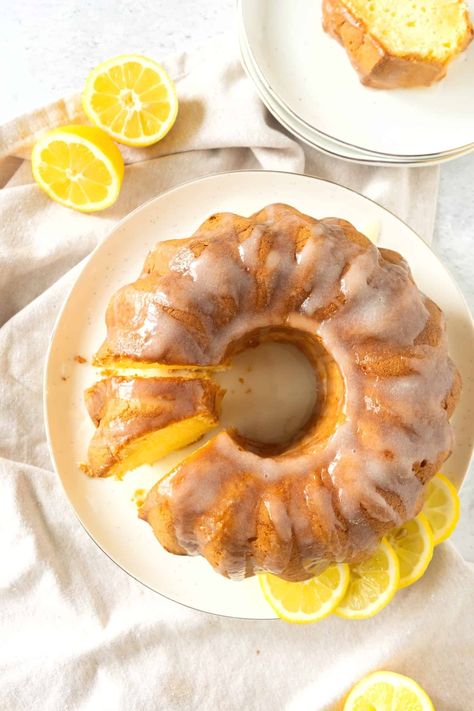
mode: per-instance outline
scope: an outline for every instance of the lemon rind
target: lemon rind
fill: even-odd
[[[259,583],[264,596],[266,600],[279,618],[287,622],[295,624],[310,624],[325,619],[331,615],[339,603],[343,598],[348,588],[350,581],[350,570],[347,564],[342,563],[340,564],[335,564],[339,570],[341,579],[338,587],[329,601],[321,609],[325,611],[309,615],[300,611],[293,614],[289,614],[282,605],[278,604],[277,600],[271,593],[268,585],[266,573],[258,575]]]
[[[369,619],[377,614],[385,608],[392,600],[398,590],[399,572],[399,560],[392,546],[383,538],[379,545],[384,547],[391,565],[389,569],[395,572],[394,579],[384,595],[379,598],[379,603],[374,603],[369,607],[361,611],[353,611],[346,607],[336,608],[333,613],[342,619],[353,620]]]
[[[164,138],[174,125],[177,116],[179,103],[175,84],[164,67],[153,60],[140,54],[123,54],[105,61],[93,69],[87,78],[81,99],[83,109],[88,118],[96,125],[104,130],[108,135],[121,144],[131,147],[145,147],[155,144]],[[168,94],[173,97],[174,101],[170,103],[172,110],[166,121],[162,123],[162,129],[153,135],[140,138],[131,139],[122,134],[114,131],[108,126],[102,123],[100,117],[93,109],[91,103],[91,98],[94,94],[93,85],[96,78],[111,68],[130,61],[137,61],[156,72],[167,89]]]

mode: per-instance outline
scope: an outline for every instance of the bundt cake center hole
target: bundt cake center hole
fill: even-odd
[[[314,417],[321,385],[315,372],[315,368],[299,348],[290,343],[268,341],[252,348],[248,348],[233,357],[231,367],[226,371],[215,374],[214,378],[226,391],[222,407],[221,425],[234,431],[236,437],[245,447],[265,456],[273,456],[283,451],[305,434]]]

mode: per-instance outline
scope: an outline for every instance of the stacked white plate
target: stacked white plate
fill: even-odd
[[[322,0],[239,0],[239,38],[242,63],[264,103],[279,122],[302,141],[326,153],[355,162],[372,164],[425,166],[453,159],[474,150],[474,44],[453,62],[445,79],[429,88],[384,91],[366,87],[361,84],[343,48],[322,29]],[[474,12],[474,0],[469,0],[470,9]]]

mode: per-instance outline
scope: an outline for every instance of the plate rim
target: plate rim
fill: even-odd
[[[44,363],[42,383],[42,409],[47,445],[54,471],[59,480],[66,499],[75,516],[89,537],[106,556],[126,574],[151,591],[174,603],[194,611],[231,619],[256,622],[278,620],[278,616],[270,617],[247,617],[201,609],[175,599],[152,587],[134,575],[104,549],[88,529],[73,504],[58,468],[50,430],[48,385],[51,365],[51,357],[63,315],[75,289],[77,283],[90,262],[98,251],[113,238],[114,233],[137,214],[162,197],[191,184],[217,179],[224,176],[242,174],[261,174],[293,176],[331,185],[354,194],[387,212],[405,227],[429,250],[445,271],[461,300],[465,310],[471,321],[471,330],[474,338],[474,320],[465,296],[451,272],[433,250],[431,246],[424,241],[419,234],[392,211],[354,189],[341,185],[335,181],[291,171],[275,170],[247,169],[241,170],[221,171],[183,181],[159,193],[132,210],[115,224],[106,235],[83,261],[71,287],[68,289],[57,315],[49,337]],[[470,447],[470,462],[472,462],[474,447],[474,435]],[[464,483],[466,476],[460,486]]]
[[[452,159],[459,157],[458,151],[462,156],[474,151],[474,141],[459,147],[440,152],[419,154],[393,154],[383,153],[356,145],[330,135],[314,126],[298,115],[286,102],[281,99],[266,78],[260,68],[252,50],[247,35],[244,18],[244,3],[248,0],[237,0],[239,16],[238,18],[239,26],[243,33],[250,53],[259,72],[262,81],[275,101],[280,105],[295,119],[299,121],[312,131],[327,139],[331,140],[335,143],[376,156],[386,156],[392,158],[403,158],[408,160],[414,158],[431,160],[437,162],[441,162],[444,156],[445,161],[449,160],[449,155],[453,154]],[[436,161],[437,156],[440,160]],[[251,0],[257,2],[260,0]]]
[[[310,147],[334,158],[357,164],[379,167],[393,167],[414,168],[433,167],[465,156],[474,150],[474,143],[472,149],[457,151],[447,155],[425,160],[404,160],[388,160],[381,157],[393,158],[397,157],[386,154],[373,154],[373,158],[366,154],[368,158],[343,155],[335,152],[336,148],[341,142],[334,140],[334,152],[327,147],[321,146],[316,140],[302,134],[299,127],[295,127],[295,124],[291,124],[289,119],[283,118],[276,108],[270,105],[270,100],[276,103],[285,111],[285,105],[274,96],[272,96],[258,74],[257,67],[253,67],[250,63],[254,59],[247,44],[250,58],[245,57],[245,47],[243,43],[247,39],[239,35],[239,46],[241,62],[246,74],[252,82],[261,100],[272,115],[281,125],[284,129],[290,132],[294,137]],[[333,141],[325,136],[308,125],[308,130],[314,130],[314,134],[325,140]],[[292,120],[299,121],[297,117],[291,116]],[[354,146],[347,146],[357,150]],[[251,72],[253,68],[255,75]]]

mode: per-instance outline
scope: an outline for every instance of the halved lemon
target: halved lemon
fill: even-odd
[[[399,589],[409,586],[422,577],[432,559],[434,546],[433,537],[430,525],[425,515],[421,513],[415,518],[410,520],[401,526],[389,532],[386,538],[395,551],[399,559],[400,569]]]
[[[84,111],[92,122],[103,129],[118,142],[131,146],[148,146],[162,139],[172,127],[176,119],[178,108],[178,102],[175,85],[163,67],[151,59],[137,54],[119,56],[105,61],[92,70],[87,79],[82,97]]]
[[[51,198],[65,206],[84,212],[91,212],[104,209],[114,203],[119,194],[124,172],[123,159],[116,145],[105,132],[96,127],[73,125],[51,130],[40,138],[35,145],[32,152],[32,172],[37,183]]]
[[[350,577],[349,568],[346,564],[337,564],[329,567],[321,575],[302,582],[289,582],[271,574],[262,574],[258,576],[264,596],[279,617],[289,622],[296,623],[310,623],[318,621],[328,616],[335,609],[346,592]]]
[[[335,610],[335,614],[346,619],[365,619],[373,616],[383,609],[391,600],[398,589],[399,575],[399,563],[397,555],[389,543],[384,538],[369,559],[356,564],[349,565],[351,577],[347,592]]]
[[[409,677],[388,671],[377,671],[366,676],[355,685],[349,694],[344,704],[343,711],[434,711],[433,705],[429,697],[422,687]]]
[[[427,486],[427,493],[424,505],[422,510],[432,528],[434,545],[436,545],[447,539],[453,532],[459,519],[460,513],[460,502],[458,494],[454,486],[448,478],[439,472]]]

